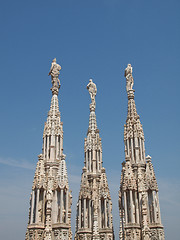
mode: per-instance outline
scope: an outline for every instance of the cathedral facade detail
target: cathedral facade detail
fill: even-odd
[[[91,99],[90,109],[89,126],[85,140],[84,145],[84,165],[81,179],[81,183],[78,201],[77,206],[76,225],[75,240],[97,240],[101,239],[108,240],[113,240],[114,236],[112,218],[112,204],[105,169],[103,166],[102,155],[102,147],[101,140],[97,126],[95,110],[96,106],[95,98],[97,91],[96,84],[90,79],[89,83],[87,86]]]
[[[126,123],[124,127],[125,161],[123,162],[122,167],[119,197],[120,225],[120,230],[119,234],[120,240],[164,240],[164,230],[161,222],[161,218],[157,183],[152,163],[150,155],[145,156],[144,134],[139,115],[137,113],[135,104],[133,87],[134,81],[132,74],[132,68],[129,63],[125,71],[126,83],[126,88],[128,99],[128,111]]]
[[[44,128],[42,153],[38,156],[38,160],[34,178],[30,200],[29,219],[26,234],[26,240],[72,240],[71,223],[71,211],[72,197],[69,188],[65,157],[66,157],[63,151],[63,124],[61,121],[58,99],[58,94],[60,86],[59,75],[59,71],[61,70],[61,66],[56,63],[56,59],[54,59],[49,74],[51,75],[52,85],[51,92],[52,90],[52,96],[50,108],[45,126]]]

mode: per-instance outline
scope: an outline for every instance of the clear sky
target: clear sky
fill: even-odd
[[[37,161],[37,155],[41,152],[43,128],[50,105],[51,95],[51,81],[48,75],[52,59],[56,57],[58,62],[62,67],[60,76],[61,84],[59,99],[61,115],[64,126],[64,151],[66,155],[70,186],[73,191],[72,220],[72,228],[74,233],[76,203],[80,185],[80,179],[84,158],[83,147],[88,125],[90,97],[86,88],[89,78],[93,78],[98,90],[96,99],[97,105],[96,112],[98,125],[102,139],[103,149],[103,158],[113,202],[113,217],[116,239],[118,239],[119,222],[118,205],[118,193],[120,180],[121,164],[124,160],[123,129],[127,113],[127,99],[125,85],[124,70],[129,62],[133,67],[134,85],[137,110],[143,125],[146,142],[146,155],[151,155],[160,191],[160,198],[162,221],[165,228],[166,239],[179,240],[180,208],[180,130],[179,126],[180,118],[179,96],[180,82],[180,0],[128,0],[87,0],[21,1],[7,1],[1,1],[0,8],[0,71],[1,75],[0,100],[0,194],[0,239],[12,240],[24,240],[27,223],[30,193]]]

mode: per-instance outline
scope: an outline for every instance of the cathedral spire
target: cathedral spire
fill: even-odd
[[[76,227],[75,240],[86,239],[98,240],[99,239],[114,239],[113,227],[112,222],[112,204],[105,169],[102,165],[102,147],[101,140],[97,126],[95,111],[96,103],[95,98],[97,91],[96,84],[90,79],[87,88],[89,92],[91,99],[90,110],[89,125],[87,135],[85,139],[84,146],[84,157],[85,155],[83,171],[81,179],[81,183],[79,195],[77,206],[77,210]]]
[[[125,150],[125,159],[131,161],[131,163],[145,163],[145,154],[144,135],[143,130],[139,115],[137,113],[134,97],[134,94],[135,90],[133,89],[134,81],[132,74],[132,68],[131,64],[128,64],[127,68],[125,70],[126,84],[126,88],[128,99],[128,110],[126,123],[124,126],[124,130]]]
[[[50,108],[44,128],[43,137],[43,145],[42,154],[39,155],[33,184],[30,203],[29,220],[26,235],[26,240],[50,240],[59,239],[70,240],[72,239],[71,224],[71,193],[69,190],[68,178],[66,166],[65,155],[63,152],[63,123],[61,122],[58,99],[58,94],[60,86],[60,82],[58,78],[60,69],[61,69],[60,65],[56,63],[56,59],[54,59],[52,63],[49,75],[51,75],[52,85],[52,96]]]
[[[148,240],[153,239],[164,240],[164,231],[161,222],[159,201],[158,192],[158,188],[154,171],[150,156],[145,157],[145,149],[143,128],[142,127],[139,116],[137,113],[134,97],[134,92],[133,88],[134,80],[132,74],[132,68],[129,63],[125,70],[126,84],[126,89],[128,97],[128,110],[126,123],[124,127],[125,161],[122,165],[121,180],[120,184],[119,199],[120,221],[120,240],[128,240],[132,239],[141,240]]]

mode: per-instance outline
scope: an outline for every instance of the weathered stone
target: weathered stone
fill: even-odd
[[[119,195],[120,226],[120,240],[127,240],[131,239],[140,240],[148,240],[153,239],[164,240],[164,232],[160,216],[160,210],[158,194],[158,187],[153,167],[150,156],[145,157],[145,149],[143,128],[140,122],[139,116],[137,113],[134,98],[134,90],[132,89],[134,82],[132,74],[132,68],[129,63],[125,71],[126,83],[126,87],[128,98],[128,111],[126,123],[124,126],[125,161],[123,162],[122,167],[121,179]]]
[[[54,58],[49,75],[51,75],[52,83],[52,96],[50,109],[44,129],[43,138],[43,145],[42,154],[39,155],[32,188],[30,203],[29,220],[25,240],[58,240],[56,239],[68,240],[72,240],[71,223],[71,211],[72,197],[69,188],[65,157],[63,150],[63,125],[60,118],[58,98],[58,93],[60,85],[60,82],[58,78],[61,67],[56,62]]]
[[[75,236],[75,240],[79,240],[83,239],[90,240],[97,240],[104,239],[113,240],[114,238],[113,228],[112,221],[112,205],[105,169],[102,165],[102,147],[101,140],[97,126],[95,110],[96,105],[95,98],[97,91],[96,85],[91,79],[87,87],[91,98],[90,111],[89,126],[87,134],[84,145],[85,159],[84,163],[85,163],[82,174],[80,191],[77,206],[76,231]]]

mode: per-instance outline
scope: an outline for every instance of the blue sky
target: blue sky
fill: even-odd
[[[59,96],[59,101],[62,120],[64,124],[64,151],[67,156],[67,163],[70,186],[73,190],[72,221],[72,228],[74,232],[76,200],[80,185],[80,177],[83,165],[83,147],[88,125],[90,97],[86,89],[89,78],[93,78],[98,90],[96,99],[97,105],[96,112],[98,125],[102,139],[103,149],[103,159],[107,174],[113,202],[113,217],[116,239],[118,239],[119,220],[118,211],[118,193],[121,169],[121,164],[124,159],[123,128],[127,113],[127,100],[125,86],[124,70],[129,62],[133,67],[135,98],[138,113],[143,125],[146,142],[146,155],[151,155],[160,191],[160,197],[162,221],[165,227],[166,239],[179,240],[180,208],[180,153],[179,142],[180,130],[179,126],[180,114],[179,99],[180,79],[180,47],[180,2],[176,0],[169,1],[155,0],[150,1],[142,0],[133,1],[111,0],[43,1],[1,1],[0,10],[0,59],[1,73],[0,106],[1,113],[0,128],[0,189],[1,193],[0,204],[0,239],[13,240],[23,240],[25,234],[28,218],[29,198],[38,155],[41,151],[43,130],[50,104],[51,94],[51,81],[48,75],[52,59],[56,57],[58,62],[62,67],[60,78],[62,84]]]

